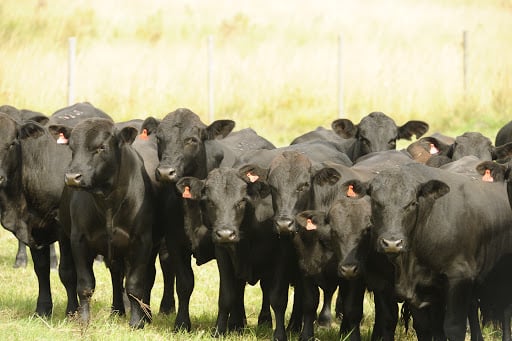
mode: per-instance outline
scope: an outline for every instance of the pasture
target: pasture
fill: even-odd
[[[179,107],[188,107],[208,123],[207,37],[213,36],[213,75],[215,119],[228,118],[237,121],[236,130],[249,126],[278,146],[286,145],[295,137],[318,126],[328,127],[338,115],[338,89],[337,38],[343,36],[343,59],[344,116],[356,122],[371,111],[381,111],[394,118],[399,125],[412,118],[430,123],[429,134],[436,131],[455,136],[467,131],[479,131],[493,140],[498,129],[512,118],[512,3],[508,0],[404,1],[280,1],[194,1],[123,1],[5,0],[0,3],[0,102],[49,114],[67,105],[67,38],[77,36],[76,101],[89,101],[118,120],[155,116],[159,118]],[[65,292],[56,272],[52,270],[53,316],[47,320],[34,316],[37,282],[31,263],[24,269],[12,269],[17,244],[10,232],[0,229],[0,272],[0,338],[7,340],[31,339],[36,340],[208,340],[216,318],[217,307],[218,273],[214,261],[200,267],[195,266],[195,288],[191,300],[192,333],[172,333],[174,315],[164,316],[157,313],[163,285],[159,268],[151,299],[154,321],[142,330],[130,331],[126,318],[110,317],[111,286],[108,271],[102,263],[94,263],[97,285],[92,304],[92,323],[86,327],[64,316]],[[241,335],[229,334],[225,340],[271,339],[272,330],[256,327],[261,298],[259,286],[247,286],[245,299],[248,327]],[[367,295],[362,333],[368,341],[373,321],[371,296]],[[329,328],[317,328],[315,334],[318,340],[337,340],[339,320]],[[463,87],[463,57],[461,45],[463,31],[468,31],[467,86]],[[401,323],[397,329],[396,340],[414,340],[412,325],[407,335]],[[486,340],[501,340],[501,334],[488,327],[483,330]]]

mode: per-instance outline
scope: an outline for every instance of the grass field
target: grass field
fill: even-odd
[[[151,303],[155,320],[142,330],[130,330],[127,317],[110,317],[111,292],[110,277],[103,263],[95,262],[94,268],[97,284],[92,300],[92,320],[87,328],[81,327],[77,321],[64,317],[66,301],[64,288],[58,277],[57,271],[51,271],[51,280],[54,303],[54,312],[51,318],[43,319],[34,315],[37,291],[37,281],[31,263],[24,269],[16,269],[12,268],[17,245],[13,236],[5,230],[0,230],[0,282],[2,286],[0,293],[0,340],[60,340],[64,341],[72,339],[95,340],[215,340],[209,335],[215,324],[217,309],[218,275],[215,262],[210,262],[199,267],[194,266],[195,278],[195,286],[190,305],[192,325],[192,333],[172,333],[174,314],[168,316],[157,313],[163,288],[161,273],[158,267],[157,279],[152,294]],[[247,287],[245,302],[248,324],[242,334],[230,333],[223,339],[232,341],[270,340],[273,332],[268,328],[257,328],[257,318],[261,303],[261,293],[258,285]],[[367,295],[365,299],[362,333],[363,340],[370,340],[374,309],[371,295]],[[330,328],[316,326],[315,336],[319,340],[333,341],[338,340],[339,320],[333,322]],[[403,323],[399,323],[396,333],[396,340],[415,340],[415,335],[412,326],[406,334]],[[486,327],[483,332],[486,340],[501,340],[501,333]],[[288,316],[294,293],[290,289]],[[291,335],[291,339],[297,339],[297,335]]]
[[[411,119],[424,120],[431,125],[430,134],[436,131],[451,135],[459,135],[466,131],[479,131],[493,139],[498,129],[512,118],[512,0],[373,0],[271,1],[109,0],[72,1],[60,0],[1,0],[0,5],[0,102],[49,114],[67,105],[67,43],[70,36],[77,37],[75,101],[89,101],[119,120],[152,116],[161,117],[179,107],[188,107],[209,123],[207,39],[213,37],[213,78],[215,118],[229,118],[237,121],[237,129],[251,127],[277,145],[286,145],[296,136],[319,126],[328,127],[338,116],[338,36],[343,38],[342,56],[344,116],[357,122],[371,111],[381,111],[391,116],[400,125]],[[65,294],[56,272],[51,272],[55,306],[53,317],[47,321],[34,316],[37,282],[30,264],[27,269],[11,269],[17,245],[9,232],[0,229],[0,340],[63,340],[207,340],[216,318],[218,276],[214,261],[196,269],[196,284],[191,305],[193,329],[192,334],[172,333],[173,316],[155,315],[154,322],[141,331],[131,331],[125,318],[110,318],[110,279],[104,266],[96,263],[97,290],[93,298],[93,323],[86,329],[64,318]],[[241,336],[229,335],[228,340],[271,339],[271,330],[255,328],[260,304],[259,287],[247,287],[246,302],[249,328]],[[338,321],[330,328],[318,328],[316,335],[320,340],[337,340]],[[367,340],[372,321],[371,297],[367,297],[363,331]],[[468,36],[466,87],[464,92],[462,36],[465,30]],[[153,310],[157,309],[162,288],[161,277],[158,277],[152,300]],[[397,340],[415,339],[411,331],[406,335],[401,325],[397,332]],[[485,328],[486,340],[500,340],[500,333]]]

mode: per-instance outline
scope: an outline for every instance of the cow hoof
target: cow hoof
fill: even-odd
[[[27,264],[27,260],[25,259],[16,259],[14,265],[13,263],[13,268],[26,268]]]

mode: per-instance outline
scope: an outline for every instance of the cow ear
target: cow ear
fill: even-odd
[[[202,139],[205,140],[211,140],[219,138],[223,138],[227,136],[231,132],[235,126],[235,122],[232,120],[216,120],[208,126],[203,130]]]
[[[70,127],[63,125],[59,124],[49,125],[48,129],[52,137],[60,144],[67,144],[67,140],[68,141],[70,136],[73,129]]]
[[[398,138],[400,139],[404,139],[411,140],[412,135],[415,135],[417,139],[424,135],[428,130],[429,126],[426,122],[420,121],[411,120],[406,123],[400,127],[398,127]]]
[[[49,121],[49,117],[41,113],[25,109],[22,109],[18,112],[20,112],[20,116],[25,120],[31,120],[36,122],[42,125],[46,125]]]
[[[144,131],[145,128],[148,136],[149,135],[156,133],[157,128],[160,122],[161,121],[153,117],[147,117],[142,124],[141,128],[141,132]]]
[[[419,141],[431,155],[448,155],[454,152],[452,150],[453,142],[452,144],[448,144],[435,137],[424,137],[419,140]]]
[[[37,123],[33,121],[27,121],[27,122],[21,125],[19,129],[19,135],[20,139],[33,138],[37,138],[41,136],[45,133],[45,131],[43,127]]]
[[[323,186],[327,184],[331,186],[335,184],[340,180],[342,176],[341,175],[335,168],[329,167],[325,167],[320,169],[313,175],[313,183],[317,184],[318,185]]]
[[[331,127],[334,132],[338,135],[345,139],[352,138],[356,137],[357,135],[358,130],[358,126],[353,124],[352,120],[346,119],[337,119],[332,122]]]
[[[441,181],[437,180],[430,180],[420,185],[418,193],[418,197],[430,198],[434,200],[438,199],[446,194],[450,191],[450,187],[445,183]]]
[[[116,134],[119,139],[120,145],[125,144],[129,145],[133,143],[136,138],[138,134],[138,132],[137,128],[131,126],[127,126],[116,132]]]
[[[297,223],[301,228],[309,231],[318,229],[327,225],[328,225],[327,219],[327,215],[325,212],[317,210],[307,210],[309,211],[304,211],[297,214],[295,218]]]
[[[355,179],[354,180],[350,180],[343,183],[341,187],[341,191],[346,194],[345,195],[345,196],[356,199],[363,197],[367,194],[368,190],[368,184]]]
[[[198,179],[194,177],[183,177],[176,183],[176,187],[181,194],[182,197],[186,199],[197,200],[202,199],[204,186],[205,181]]]
[[[493,160],[508,159],[512,157],[512,141],[508,143],[500,146],[494,147],[491,151],[492,156]]]
[[[248,164],[240,167],[238,173],[239,177],[246,182],[250,183],[259,182],[266,182],[268,177],[268,168],[264,168],[254,164]]]
[[[495,182],[504,182],[507,170],[507,165],[498,163],[491,161],[485,161],[480,163],[476,166],[476,170],[482,177],[482,181]]]

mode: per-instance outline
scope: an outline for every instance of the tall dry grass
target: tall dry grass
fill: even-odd
[[[422,119],[431,123],[431,131],[458,134],[468,130],[479,130],[493,138],[498,127],[506,123],[511,115],[512,69],[512,4],[506,0],[484,1],[468,0],[450,1],[336,1],[215,1],[124,1],[5,0],[0,3],[0,103],[38,110],[49,114],[67,104],[67,37],[77,36],[76,101],[88,100],[120,120],[148,115],[160,116],[179,107],[189,107],[208,121],[207,37],[212,34],[214,41],[214,94],[215,118],[235,118],[239,128],[250,126],[279,145],[288,144],[293,137],[319,125],[327,126],[337,117],[338,67],[338,34],[343,36],[343,55],[344,115],[356,122],[371,111],[382,111],[394,117],[399,125],[409,119]],[[462,33],[465,29],[468,33],[467,94],[463,93]]]

